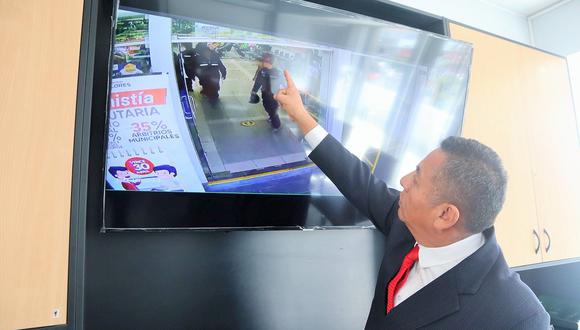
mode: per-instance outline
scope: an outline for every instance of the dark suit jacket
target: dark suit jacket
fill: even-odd
[[[518,274],[510,270],[496,241],[493,227],[483,232],[485,236],[485,244],[473,254],[395,307],[389,314],[385,313],[387,285],[397,272],[406,253],[413,247],[415,240],[405,225],[397,216],[399,192],[387,187],[385,183],[373,176],[369,167],[349,152],[329,134],[313,151],[309,157],[335,184],[345,196],[352,203],[375,224],[376,228],[386,236],[386,250],[378,276],[375,292],[366,326],[367,329],[411,329],[422,328],[445,329],[547,329],[549,325],[549,316],[533,293],[520,279]]]

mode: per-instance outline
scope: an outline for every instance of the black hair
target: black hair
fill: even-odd
[[[154,171],[165,170],[166,170],[170,173],[174,173],[175,176],[177,176],[177,172],[176,168],[170,165],[159,165],[154,167]]]
[[[460,218],[465,229],[471,233],[478,233],[492,226],[505,201],[507,185],[507,174],[497,153],[489,147],[475,140],[459,137],[447,137],[441,144],[441,150],[446,154],[446,160],[435,180],[436,198],[440,202],[449,202],[457,206],[460,212]]]
[[[127,168],[122,166],[111,166],[110,168],[109,166],[108,172],[115,177],[117,177],[117,171],[127,171]]]
[[[272,64],[273,64],[274,60],[274,58],[273,54],[265,52],[265,53],[262,54],[261,60],[262,62],[266,62]]]
[[[195,47],[195,51],[200,54],[204,51],[210,50],[206,42],[198,42]]]

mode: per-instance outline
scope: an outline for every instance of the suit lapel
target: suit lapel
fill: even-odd
[[[415,329],[431,323],[448,315],[456,312],[460,309],[457,287],[457,283],[456,272],[450,271],[438,278],[398,305],[385,317],[389,328],[394,328]]]
[[[473,294],[477,292],[499,255],[499,248],[496,241],[493,226],[483,232],[486,242],[481,248],[450,270],[395,307],[385,318],[385,327],[392,328],[415,329],[432,323],[444,317],[460,310],[459,294]]]
[[[390,243],[384,256],[378,278],[377,287],[380,285],[379,289],[385,297],[385,303],[388,284],[398,272],[405,255],[412,249],[415,243],[414,239],[402,221],[397,218],[394,221],[389,237],[387,239]]]

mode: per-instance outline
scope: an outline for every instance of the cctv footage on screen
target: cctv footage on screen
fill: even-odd
[[[370,167],[377,176],[396,187],[400,176],[413,167],[424,154],[457,129],[449,119],[462,113],[470,58],[469,47],[458,43],[444,43],[425,60],[425,52],[419,54],[422,40],[416,31],[406,32],[399,29],[377,36],[376,46],[383,55],[377,56],[325,44],[289,39],[274,35],[188,19],[154,15],[119,9],[111,61],[111,79],[108,114],[108,140],[105,171],[107,188],[111,190],[130,191],[323,195],[340,195],[336,188],[307,156],[311,150],[303,135],[273,97],[278,90],[286,87],[283,71],[288,70],[292,75],[307,109],[321,126]]]

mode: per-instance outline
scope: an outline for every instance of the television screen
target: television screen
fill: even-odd
[[[374,174],[395,188],[400,188],[399,178],[408,172],[446,136],[458,134],[461,124],[471,58],[471,46],[430,33],[307,2],[262,1],[230,2],[195,1],[178,3],[188,8],[184,11],[174,8],[168,12],[122,7],[117,10],[112,53],[106,161],[106,203],[111,205],[106,215],[115,221],[104,227],[172,227],[170,220],[156,220],[154,225],[121,222],[120,209],[138,208],[144,213],[159,201],[158,208],[169,207],[173,203],[214,203],[218,209],[225,199],[252,201],[255,207],[265,209],[277,203],[288,205],[341,200],[346,203],[334,184],[308,158],[310,148],[301,132],[273,98],[277,90],[286,86],[282,70],[292,73],[306,107],[320,125],[372,168]],[[234,218],[238,211],[203,217],[201,210],[189,209],[181,217],[196,221],[182,223],[177,227],[246,227]],[[313,225],[338,225],[325,219]],[[301,217],[311,215],[310,205]],[[256,226],[270,226],[266,220]]]

